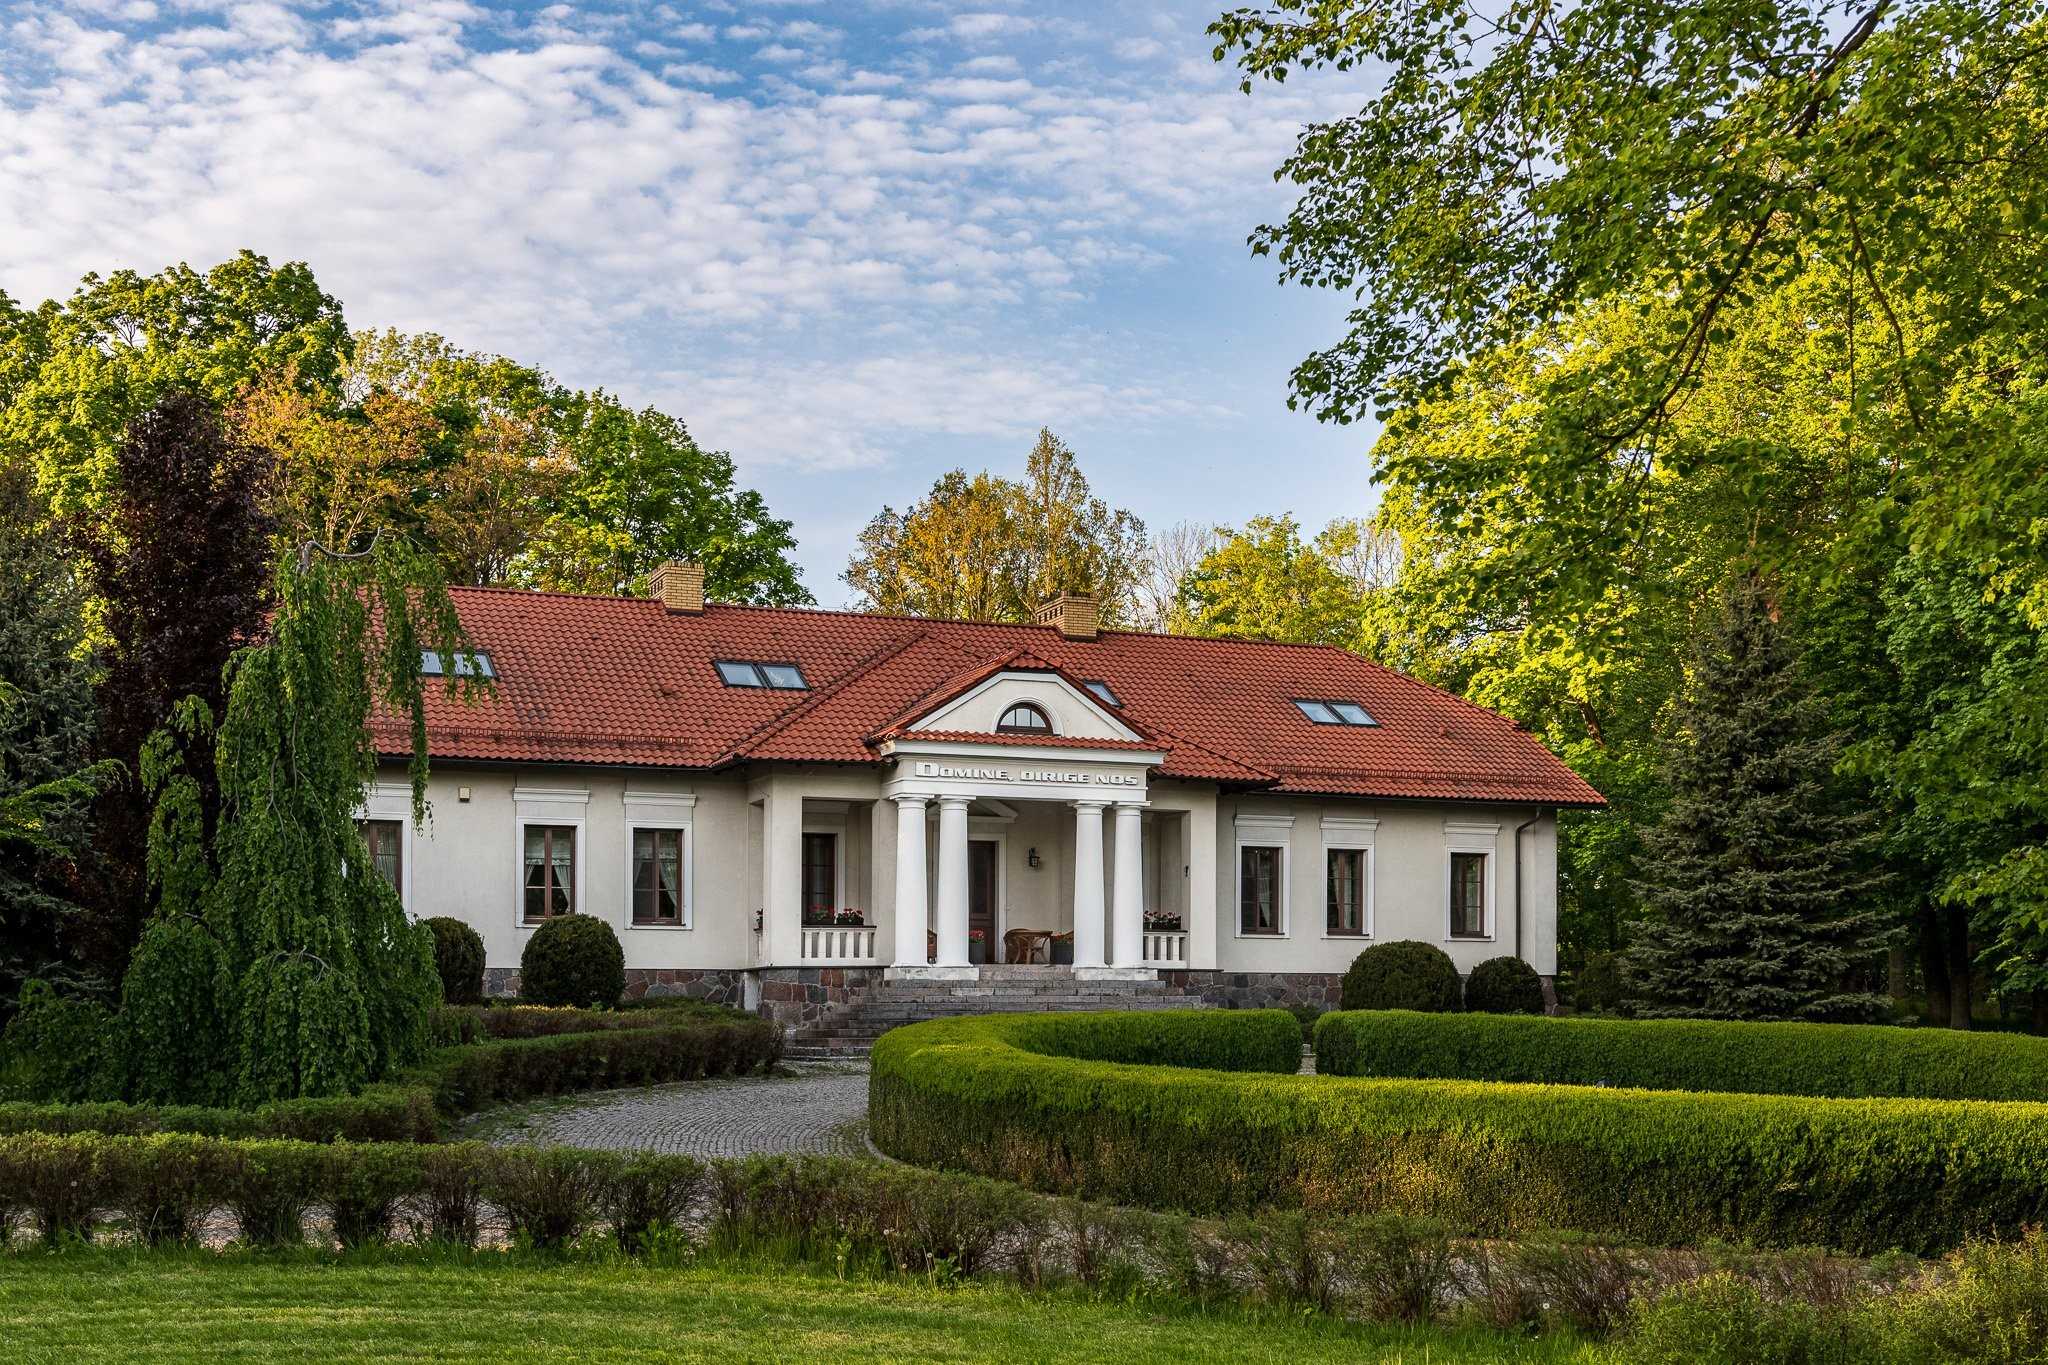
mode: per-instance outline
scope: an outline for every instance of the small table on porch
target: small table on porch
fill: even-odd
[[[1052,940],[1057,936],[1053,930],[1010,929],[1004,935],[1004,962],[1012,964],[1022,964],[1050,961]]]

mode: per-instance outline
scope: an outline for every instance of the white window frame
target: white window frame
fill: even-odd
[[[356,816],[357,821],[396,821],[401,828],[399,897],[402,906],[410,916],[413,912],[413,873],[415,834],[412,812],[410,783],[380,782],[371,783]]]
[[[626,931],[664,933],[686,931],[694,926],[694,851],[693,808],[697,797],[686,793],[638,793],[628,791],[623,798],[626,835],[623,920]],[[642,829],[680,832],[680,916],[675,925],[636,921],[634,913],[634,834]]]
[[[1347,941],[1373,940],[1376,930],[1375,912],[1376,892],[1376,831],[1379,821],[1375,818],[1343,817],[1325,815],[1321,821],[1321,841],[1323,849],[1323,937],[1330,940]],[[1331,933],[1327,921],[1328,881],[1329,873],[1327,853],[1335,849],[1355,849],[1363,851],[1364,896],[1362,910],[1362,934]]]
[[[835,897],[840,903],[830,909],[850,908],[846,905],[849,889],[846,870],[849,832],[848,802],[811,800],[804,801],[804,814],[801,827],[801,835],[830,834],[834,836],[834,871]],[[801,924],[803,887],[802,881],[803,865],[802,841],[800,837],[798,847],[797,885],[799,904],[799,920]],[[867,917],[872,918],[878,913],[872,906],[859,907]]]
[[[1499,860],[1498,839],[1501,826],[1496,823],[1446,821],[1441,906],[1444,940],[1448,943],[1470,943],[1493,942],[1497,940],[1497,885]],[[1454,860],[1452,854],[1470,853],[1486,855],[1482,884],[1484,933],[1478,936],[1454,935],[1452,931],[1452,880]]]
[[[525,917],[525,836],[528,825],[568,826],[574,829],[575,851],[572,879],[572,913],[594,913],[586,898],[586,883],[591,851],[588,840],[589,789],[551,788],[515,788],[513,795],[514,820],[512,857],[514,870],[511,912],[516,929],[529,933],[547,921]]]
[[[1234,937],[1259,943],[1291,938],[1291,883],[1293,872],[1291,849],[1294,821],[1291,815],[1240,815],[1234,820],[1233,883],[1235,890],[1230,910]],[[1278,849],[1278,932],[1269,934],[1244,931],[1243,926],[1244,876],[1243,850],[1249,847]]]

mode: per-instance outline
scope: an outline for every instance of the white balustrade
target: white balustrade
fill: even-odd
[[[1142,936],[1142,960],[1145,965],[1161,967],[1185,967],[1188,961],[1187,950],[1188,934],[1184,931],[1145,931]]]
[[[872,926],[803,926],[800,935],[800,959],[805,965],[822,966],[871,965],[878,964],[876,937],[878,928]]]

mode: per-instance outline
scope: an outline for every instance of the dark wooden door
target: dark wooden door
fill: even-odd
[[[982,931],[984,943],[989,946],[988,961],[1001,961],[995,942],[999,877],[998,853],[1001,846],[996,841],[974,840],[969,842],[969,929]]]

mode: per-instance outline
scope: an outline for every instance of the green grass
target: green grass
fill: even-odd
[[[974,1283],[949,1288],[891,1279],[850,1279],[788,1266],[720,1263],[677,1268],[613,1261],[552,1261],[516,1254],[437,1257],[396,1253],[365,1259],[75,1251],[59,1255],[0,1257],[0,1336],[10,1365],[95,1359],[228,1362],[287,1358],[536,1361],[687,1360],[936,1361],[1182,1361],[1593,1362],[1591,1349],[1558,1339],[1527,1341],[1481,1332],[1363,1326],[1322,1318],[1199,1309],[1166,1301],[1107,1302],[1068,1292],[1028,1294],[1002,1284]]]

